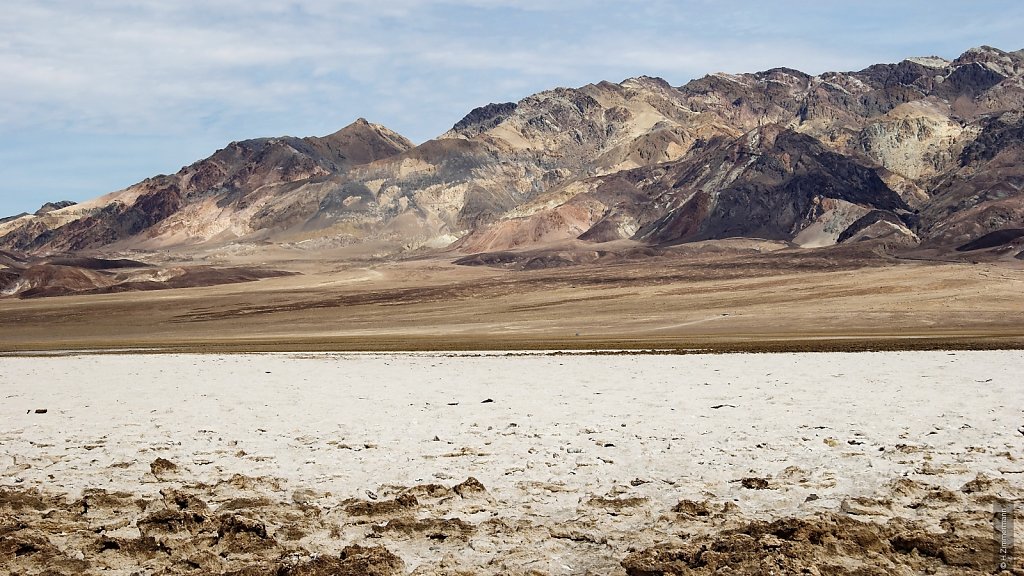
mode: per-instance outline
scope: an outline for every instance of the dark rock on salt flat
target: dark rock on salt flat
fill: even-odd
[[[370,517],[385,516],[408,513],[415,510],[419,505],[417,498],[411,494],[403,494],[392,500],[381,501],[361,502],[359,501],[348,504],[344,509],[347,515],[358,517]]]
[[[463,498],[470,498],[485,495],[487,491],[483,484],[474,477],[470,477],[465,481],[453,487],[452,490],[457,494]]]
[[[163,476],[177,472],[179,468],[176,464],[166,459],[159,457],[150,464],[150,469],[153,474],[158,477]]]
[[[741,485],[744,488],[752,490],[764,490],[769,489],[771,485],[769,480],[767,478],[751,477],[745,478],[738,481]]]

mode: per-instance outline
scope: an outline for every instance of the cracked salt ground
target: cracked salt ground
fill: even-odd
[[[726,564],[740,574],[799,573],[971,574],[990,573],[994,539],[989,520],[994,500],[1022,497],[1024,393],[1017,384],[1024,360],[1020,352],[915,353],[700,356],[468,357],[429,355],[374,355],[118,356],[6,359],[0,365],[5,403],[0,428],[0,561],[10,573],[103,573],[464,574],[709,574]],[[25,412],[46,405],[47,415]]]

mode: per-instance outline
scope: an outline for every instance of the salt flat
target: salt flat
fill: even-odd
[[[440,574],[442,565],[483,573],[637,573],[625,559],[653,545],[684,541],[683,534],[712,537],[733,524],[838,515],[881,526],[897,517],[920,523],[920,531],[940,533],[951,512],[982,521],[996,499],[1018,499],[1024,491],[1024,353],[1016,351],[700,355],[298,354],[201,355],[92,355],[0,358],[0,486],[6,495],[36,490],[54,506],[99,493],[121,493],[142,504],[112,516],[124,519],[110,530],[125,540],[154,537],[144,520],[176,490],[201,498],[212,511],[235,499],[257,495],[266,502],[248,510],[284,548],[264,547],[297,556],[335,553],[348,544],[380,544],[403,560],[405,572]],[[81,570],[131,570],[168,559],[94,554],[83,543]],[[392,534],[385,529],[400,519],[418,522],[460,519],[458,533],[434,537],[422,526]],[[316,510],[319,523],[285,538],[290,523],[280,509],[298,503]],[[917,554],[907,573],[927,567],[952,574],[986,567],[978,558],[962,566]],[[189,560],[207,569],[222,571],[235,567],[229,554]],[[474,492],[461,483],[472,476],[486,489]],[[280,562],[248,552],[247,562]],[[900,573],[901,563],[888,559],[890,573]],[[401,501],[402,494],[419,494],[418,502]]]

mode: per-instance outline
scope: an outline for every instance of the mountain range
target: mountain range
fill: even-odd
[[[519,265],[551,248],[608,246],[660,247],[741,237],[771,240],[804,250],[861,243],[883,253],[937,257],[983,251],[991,259],[1024,259],[1024,54],[980,46],[951,61],[936,57],[913,58],[856,71],[811,75],[785,67],[749,74],[712,74],[676,87],[659,78],[643,77],[540,92],[515,103],[490,104],[473,110],[440,137],[417,145],[389,129],[361,119],[329,136],[264,138],[233,143],[172,175],[161,175],[84,203],[50,203],[35,213],[0,219],[0,250],[6,251],[0,289],[11,295],[24,267],[14,263],[135,252],[179,251],[213,247],[278,245],[308,250],[355,246],[376,257],[443,250],[468,263]]]

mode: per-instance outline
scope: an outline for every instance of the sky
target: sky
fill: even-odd
[[[1024,49],[1024,1],[814,0],[749,1],[673,0],[0,0],[0,216],[35,211],[43,202],[66,199],[80,201],[123,188],[156,174],[172,173],[233,141],[265,136],[330,134],[361,117],[389,127],[418,143],[443,133],[473,108],[492,102],[515,101],[545,89],[646,75],[663,77],[675,86],[712,72],[751,72],[785,65],[811,73],[862,69],[878,62],[897,62],[906,57],[936,55],[951,59],[973,46],[990,45],[1006,50]]]

